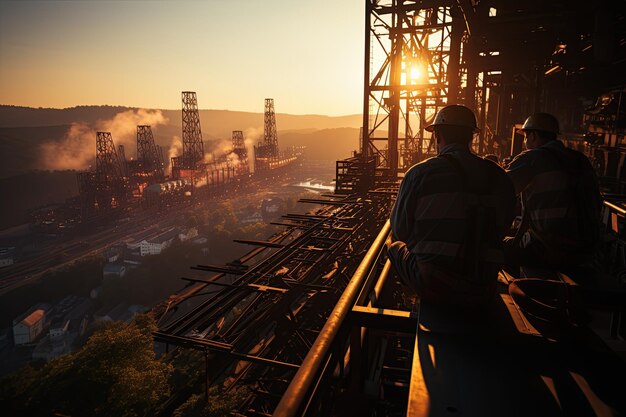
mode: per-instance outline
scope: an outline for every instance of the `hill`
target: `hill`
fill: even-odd
[[[124,145],[127,159],[136,157],[136,125],[141,124],[151,124],[156,143],[163,147],[164,155],[169,163],[169,157],[180,153],[181,121],[181,112],[170,110],[155,111],[108,106],[89,106],[66,109],[37,109],[0,105],[0,195],[11,196],[0,204],[0,229],[24,222],[28,211],[47,204],[63,202],[67,198],[77,194],[76,171],[87,169],[95,164],[95,143],[96,131],[112,131],[115,145]],[[311,159],[332,161],[349,157],[358,146],[360,116],[333,117],[316,115],[299,115],[277,114],[279,146],[284,149],[290,146],[307,146],[306,156]],[[262,138],[263,130],[263,114],[217,110],[202,110],[200,114],[205,151],[220,154],[231,147],[231,131],[242,130],[249,148]]]
[[[64,137],[70,128],[69,124],[63,125],[39,127],[28,127],[0,128],[0,178],[8,177],[17,175],[40,168],[40,146],[45,143],[58,141]],[[94,159],[95,157],[95,139],[94,137],[93,147]]]
[[[359,128],[354,128],[342,127],[344,128],[327,129],[308,131],[293,131],[279,132],[279,144],[281,147],[292,146],[306,146],[306,157],[311,159],[322,160],[330,160],[334,161],[347,158],[351,156],[353,151],[357,150],[359,145]]]
[[[4,105],[0,105],[0,127],[29,127],[66,125],[74,123],[82,123],[94,125],[103,120],[112,119],[116,114],[128,111],[138,111],[138,108],[115,106],[80,106],[62,109],[36,108]],[[216,137],[230,137],[232,131],[263,127],[263,113],[246,112],[223,110],[210,110],[200,109],[199,113],[203,133]],[[333,116],[317,115],[295,115],[277,112],[276,116],[278,128],[284,130],[291,130],[312,128],[317,129],[327,129],[343,127],[359,127],[363,121],[360,115]],[[182,126],[181,117],[181,110],[154,109],[145,110],[158,110],[167,119],[167,124],[178,127]]]
[[[95,157],[95,135],[97,131],[111,131],[115,145],[124,145],[128,159],[136,156],[136,125],[141,124],[151,124],[156,143],[163,147],[166,160],[181,153],[181,110],[149,110],[110,106],[84,106],[65,109],[40,109],[12,106],[0,106],[0,178],[23,174],[32,170],[84,170],[93,165]],[[318,159],[331,159],[344,158],[357,148],[358,128],[362,118],[358,115],[333,117],[318,115],[292,115],[280,113],[276,115],[280,146],[307,145],[311,157]],[[242,130],[250,148],[263,137],[263,114],[222,110],[200,110],[201,128],[207,151],[219,152],[230,148],[232,130]]]

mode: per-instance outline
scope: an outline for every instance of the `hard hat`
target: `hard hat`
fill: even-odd
[[[437,113],[433,123],[425,127],[428,132],[432,132],[436,126],[448,125],[451,126],[461,126],[471,128],[475,133],[480,131],[477,126],[475,115],[469,108],[461,105],[449,105],[439,110]]]
[[[557,134],[559,133],[559,123],[557,119],[552,115],[547,113],[534,113],[526,119],[522,127],[515,132],[519,133],[523,133],[526,131],[533,131],[531,130],[543,131],[552,133]]]

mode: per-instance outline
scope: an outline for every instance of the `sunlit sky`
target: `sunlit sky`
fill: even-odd
[[[219,0],[175,1],[164,0],[124,1],[89,0],[79,1],[4,1],[0,3],[0,104],[60,108],[78,105],[104,104],[167,109],[180,109],[181,91],[197,91],[199,108],[262,112],[265,97],[274,98],[277,113],[338,115],[360,113],[362,108],[364,0]]]

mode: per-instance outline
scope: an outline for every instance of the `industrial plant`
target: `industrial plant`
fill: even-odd
[[[106,277],[122,277],[135,258],[161,255],[177,238],[204,251],[184,275],[171,277],[179,289],[146,310],[157,325],[149,333],[158,358],[190,367],[188,357],[201,357],[192,370],[176,374],[178,389],[172,389],[154,415],[173,416],[193,398],[202,397],[198,407],[237,397],[224,415],[293,417],[298,416],[617,416],[626,414],[626,12],[623,2],[460,0],[364,0],[364,25],[363,60],[362,124],[357,150],[335,162],[333,187],[315,183],[313,176],[301,182],[312,193],[298,199],[298,212],[268,191],[293,186],[280,176],[302,170],[303,148],[280,146],[273,98],[265,98],[263,136],[256,145],[239,130],[232,131],[232,147],[218,156],[205,150],[196,92],[182,91],[182,153],[167,160],[149,125],[138,125],[136,157],[131,158],[110,132],[96,132],[94,170],[78,173],[79,197],[71,203],[80,227],[93,230],[104,223],[122,231],[131,215],[142,232],[130,239],[118,232],[129,263],[107,261]],[[233,217],[232,223],[258,222],[277,227],[265,237],[228,235],[227,220],[214,221],[208,235],[199,237],[190,206],[213,203],[243,199],[245,186],[263,193],[262,211]],[[555,262],[511,264],[506,247],[522,250],[542,243],[539,226],[558,217],[557,230],[593,236],[593,245],[579,245],[562,264],[548,249],[536,252]],[[14,318],[15,344],[25,345],[43,334],[42,320],[50,309],[38,304]],[[465,156],[494,174],[476,186],[461,158],[441,156],[462,147],[447,138],[454,135],[469,137]],[[212,262],[207,254],[225,244],[227,235],[246,253],[222,263]],[[515,168],[541,170],[541,159],[553,168],[539,172],[535,194],[515,177]],[[126,304],[118,310],[101,311],[100,317],[126,317],[142,309]],[[563,147],[559,157],[537,145],[546,131],[552,135],[544,141]],[[531,210],[536,199],[553,197],[560,192],[569,197],[538,208]],[[488,301],[474,304],[475,290],[482,285],[489,288]],[[589,252],[598,257],[576,269],[566,268]],[[508,222],[503,237],[494,231],[501,216]],[[564,161],[563,155],[585,155],[575,166]],[[588,214],[580,203],[589,199],[598,211]],[[575,247],[571,239],[561,238],[556,248]],[[62,323],[79,328],[81,322],[73,315]],[[450,272],[462,269],[466,282]],[[536,155],[530,162],[521,163],[525,155]],[[465,111],[459,123],[453,111]],[[156,231],[157,219],[168,226]],[[398,261],[392,254],[404,245]],[[491,193],[497,183],[504,191]]]
[[[252,174],[259,176],[283,170],[296,161],[301,154],[296,151],[279,153],[274,103],[271,98],[265,100],[264,127],[263,141],[255,147],[251,166],[242,131],[232,131],[232,148],[221,156],[205,153],[201,129],[196,92],[182,92],[182,155],[172,157],[169,163],[170,175],[166,178],[165,171],[166,167],[162,148],[155,144],[151,126],[137,126],[137,142],[136,159],[127,160],[123,144],[116,148],[110,132],[97,132],[96,143],[96,160],[95,171],[81,172],[78,177],[82,223],[101,223],[105,218],[120,216],[125,210],[146,206],[170,204],[187,200],[193,197],[206,196],[222,191],[227,187],[249,180]]]
[[[245,386],[247,395],[232,413],[253,416],[383,415],[388,416],[469,415],[619,415],[624,409],[624,258],[622,234],[626,212],[623,202],[624,87],[626,14],[610,14],[608,4],[597,8],[592,19],[583,3],[366,1],[363,122],[359,148],[352,157],[336,162],[335,192],[300,202],[320,206],[305,215],[285,215],[279,224],[286,229],[265,241],[242,241],[257,248],[228,265],[191,265],[192,270],[207,272],[205,279],[182,278],[192,285],[155,311],[161,325],[153,337],[168,350],[191,349],[205,353],[204,384],[208,402],[212,385],[235,391]],[[522,123],[532,112],[553,112],[562,120],[561,140],[567,146],[585,153],[596,170],[603,194],[605,273],[592,290],[599,297],[585,304],[595,319],[588,325],[554,323],[528,312],[508,294],[516,277],[503,270],[498,274],[497,306],[486,321],[469,311],[417,301],[408,296],[388,258],[385,242],[391,237],[388,219],[406,169],[438,154],[436,142],[427,127],[436,122],[436,113],[449,104],[464,104],[476,113],[476,133],[470,147],[477,156],[493,155],[505,165],[522,151]],[[262,159],[277,154],[277,145],[271,140],[255,148]],[[565,276],[564,287],[580,286]]]

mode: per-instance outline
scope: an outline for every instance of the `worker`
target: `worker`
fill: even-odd
[[[512,263],[521,267],[521,275],[536,277],[554,270],[565,273],[574,279],[585,279],[580,275],[593,268],[592,263],[598,248],[600,236],[600,216],[601,200],[597,180],[589,160],[581,153],[565,147],[557,137],[559,133],[559,122],[553,115],[546,113],[535,113],[527,118],[518,133],[523,133],[526,150],[513,159],[506,170],[514,185],[516,193],[521,195],[522,205],[522,218],[520,227],[514,238],[507,239],[507,253]]]
[[[396,202],[390,217],[392,234],[388,244],[388,256],[400,280],[415,291],[421,299],[432,303],[468,306],[488,304],[495,293],[497,274],[503,260],[502,240],[508,231],[514,216],[515,197],[513,186],[504,171],[495,163],[477,156],[469,148],[474,134],[479,131],[474,113],[468,108],[460,105],[448,105],[437,113],[433,123],[424,129],[432,133],[437,145],[438,155],[414,165],[406,173],[401,183]]]

